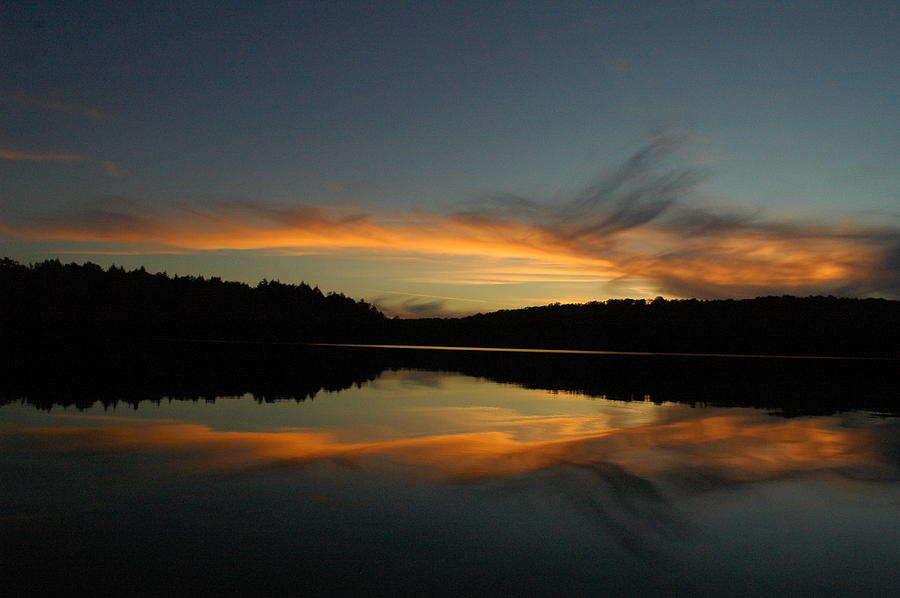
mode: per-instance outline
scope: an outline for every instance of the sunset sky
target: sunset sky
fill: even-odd
[[[228,2],[9,2],[0,5],[0,254],[26,263],[52,258],[247,281],[307,282],[373,302],[391,316],[450,315],[549,303],[628,297],[751,297],[770,293],[900,297],[900,5],[895,2]]]

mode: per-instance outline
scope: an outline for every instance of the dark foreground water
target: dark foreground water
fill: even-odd
[[[465,363],[447,358],[375,354],[357,350],[249,355],[237,362],[200,348],[161,361],[108,359],[68,360],[57,354],[7,383],[0,412],[0,534],[3,546],[2,595],[88,595],[102,591],[124,595],[487,595],[896,596],[900,591],[900,421],[887,406],[898,404],[873,377],[891,380],[894,364],[875,364],[857,376],[842,371],[839,381],[822,378],[841,366],[763,366],[747,363],[562,356],[544,359],[470,355]]]

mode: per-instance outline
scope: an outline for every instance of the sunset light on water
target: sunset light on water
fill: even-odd
[[[900,188],[897,135],[900,14],[896,0],[708,2],[514,2],[353,0],[144,2],[9,0],[0,4],[0,527],[4,555],[0,596],[242,597],[323,596],[810,598],[900,596]]]
[[[485,593],[483,583],[497,591],[574,591],[600,583],[614,591],[637,595],[658,590],[727,592],[742,595],[777,595],[788,590],[813,543],[841,570],[816,569],[815,579],[800,575],[820,591],[843,593],[863,586],[877,592],[894,584],[883,559],[896,547],[897,464],[887,455],[897,438],[895,420],[875,420],[863,413],[786,420],[755,409],[695,408],[675,403],[623,402],[502,385],[456,374],[399,369],[362,387],[318,396],[313,402],[258,404],[249,396],[216,399],[215,403],[168,401],[136,408],[37,411],[26,405],[0,407],[0,439],[9,473],[28,460],[66,463],[71,475],[54,482],[46,475],[9,486],[16,510],[5,525],[17,536],[24,523],[62,535],[81,518],[110,520],[101,528],[116,533],[118,513],[151,508],[170,525],[187,525],[165,549],[174,559],[217,525],[222,544],[206,544],[200,562],[218,572],[230,544],[268,546],[229,565],[237,571],[260,572],[265,561],[304,546],[327,559],[283,566],[267,586],[277,592],[312,566],[318,578],[309,591],[355,583],[365,592]],[[779,561],[743,562],[748,554],[771,549],[768,528],[780,530]],[[450,576],[471,568],[475,554],[480,562],[478,579]],[[53,501],[34,502],[42,488],[59,488]],[[161,584],[146,573],[128,573],[157,590]],[[381,567],[401,567],[403,577],[377,575]],[[743,517],[757,519],[760,529],[748,535]],[[178,566],[170,573],[190,587],[186,573]],[[103,461],[114,465],[100,478],[94,473]],[[229,592],[245,586],[227,574]],[[229,519],[232,509],[241,509],[243,521]],[[364,544],[356,545],[359,529],[367,529]],[[139,525],[134,542],[148,541]],[[704,577],[690,573],[703,562]],[[371,578],[354,582],[361,570]],[[855,540],[867,533],[865,548]],[[340,545],[341,559],[329,556]]]

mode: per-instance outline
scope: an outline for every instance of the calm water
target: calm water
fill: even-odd
[[[792,417],[749,407],[698,407],[651,397],[625,402],[560,389],[530,388],[450,371],[378,368],[373,375],[294,398],[253,394],[192,401],[167,399],[129,403],[126,388],[118,401],[82,409],[12,400],[0,408],[0,536],[10,553],[3,562],[5,595],[70,594],[103,589],[126,595],[287,595],[350,593],[358,595],[537,595],[890,596],[900,591],[900,419],[860,410]]]

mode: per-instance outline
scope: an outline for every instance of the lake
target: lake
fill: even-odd
[[[9,359],[0,409],[0,536],[7,551],[0,589],[4,595],[62,595],[113,592],[119,595],[394,595],[891,596],[900,593],[900,425],[895,362],[835,362],[672,357],[421,351],[388,349],[195,346],[99,354],[59,348]]]

